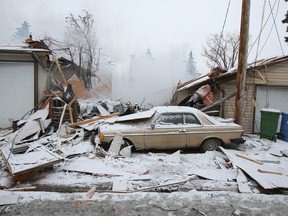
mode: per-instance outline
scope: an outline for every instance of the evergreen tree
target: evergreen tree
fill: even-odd
[[[288,22],[288,10],[285,15],[285,19],[282,20],[283,25],[284,24],[287,24]],[[288,43],[288,37],[284,37],[285,42]],[[288,28],[287,26],[286,32],[288,32]],[[288,2],[288,0],[284,0],[287,2]]]
[[[147,60],[153,61],[154,59],[151,52],[149,48],[148,49],[145,56]]]
[[[195,78],[199,76],[200,74],[197,72],[193,55],[192,51],[190,51],[187,63],[187,73],[191,75],[193,79],[194,78]]]
[[[28,22],[26,21],[24,21],[19,28],[16,28],[17,31],[14,33],[13,38],[13,42],[19,43],[22,42],[29,37],[30,33],[29,28],[30,26]]]

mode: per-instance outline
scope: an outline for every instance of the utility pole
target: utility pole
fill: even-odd
[[[248,44],[249,38],[249,28],[250,6],[250,0],[242,0],[241,26],[240,29],[240,43],[239,47],[238,64],[237,77],[236,86],[237,92],[236,90],[235,109],[235,113],[234,117],[235,119],[235,123],[242,124],[243,116],[243,99],[245,92],[246,75],[247,63]]]

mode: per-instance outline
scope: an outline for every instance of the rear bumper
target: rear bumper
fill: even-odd
[[[245,139],[241,137],[241,138],[230,139],[231,143],[237,144],[241,144],[245,143],[246,140]]]

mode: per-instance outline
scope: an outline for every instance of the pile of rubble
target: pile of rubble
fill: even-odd
[[[93,129],[105,116],[84,120],[85,124],[75,123],[63,123],[55,132],[49,118],[49,109],[46,107],[30,115],[28,119],[17,122],[17,131],[2,131],[0,136],[1,154],[2,160],[0,188],[7,190],[39,190],[68,192],[87,191],[87,198],[92,197],[96,191],[106,191],[128,193],[143,191],[150,191],[163,192],[196,190],[203,191],[230,191],[244,193],[271,193],[271,189],[275,193],[285,193],[288,186],[288,151],[287,143],[282,141],[274,142],[256,137],[249,137],[241,149],[225,149],[220,146],[219,151],[201,153],[193,152],[193,153],[177,151],[173,153],[131,152],[131,146],[121,148],[124,143],[121,134],[117,133],[109,149],[106,151],[97,145],[97,141],[93,142],[91,131],[87,130],[89,124]]]
[[[112,117],[133,113],[133,108],[130,103],[125,112],[122,103],[96,99],[92,93],[88,91],[77,77],[72,77],[63,84],[63,92],[52,92],[46,95],[38,109],[24,119],[12,122],[14,127],[0,131],[0,143],[1,173],[0,188],[7,190],[46,190],[75,192],[76,191],[87,191],[87,198],[92,197],[95,192],[101,190],[128,193],[143,191],[153,191],[162,192],[198,190],[219,191],[232,191],[244,193],[257,193],[271,191],[284,192],[288,187],[288,172],[287,143],[282,141],[273,142],[256,137],[248,138],[242,149],[225,149],[220,146],[219,151],[208,152],[204,154],[190,153],[181,154],[180,150],[172,154],[166,153],[131,153],[131,146],[126,147],[121,134],[117,133],[112,142],[109,149],[104,149],[100,146],[96,135],[98,125]],[[207,97],[209,104],[209,95],[203,91],[203,95]]]

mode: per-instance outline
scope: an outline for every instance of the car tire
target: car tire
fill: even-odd
[[[129,140],[125,138],[123,139],[124,143],[125,144],[121,145],[120,151],[121,150],[126,147],[131,146],[132,146],[131,150],[135,150],[135,147],[133,143]]]
[[[217,149],[220,144],[220,141],[218,139],[214,138],[209,138],[211,139],[207,139],[203,141],[200,147],[200,148],[202,151],[203,152],[209,151],[213,151]]]

